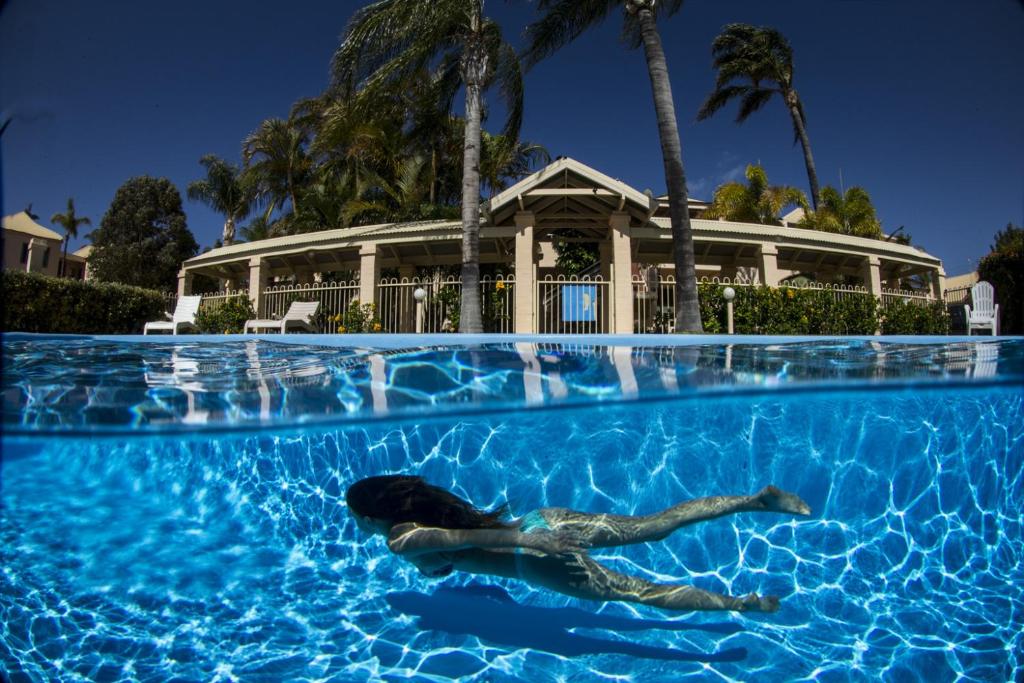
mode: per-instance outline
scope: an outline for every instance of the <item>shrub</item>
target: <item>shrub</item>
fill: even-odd
[[[995,299],[999,306],[1000,334],[1024,334],[1024,251],[1007,248],[1002,251],[990,253],[981,260],[978,268],[979,278],[992,284],[995,290]]]
[[[940,302],[924,305],[908,301],[894,300],[881,307],[879,325],[883,335],[941,335],[948,334],[950,329],[950,318],[946,306]]]
[[[251,301],[247,295],[240,295],[227,298],[219,304],[201,308],[196,317],[196,326],[200,332],[210,334],[230,334],[243,332],[245,322],[256,317]]]
[[[792,335],[836,335],[873,334],[877,328],[877,303],[875,297],[865,294],[851,294],[838,297],[830,290],[800,289],[786,287],[740,286],[733,288],[736,293],[734,301],[734,331],[739,334]],[[724,285],[700,284],[699,291],[702,320],[705,332],[714,334],[727,332],[727,306],[723,295]]]
[[[113,283],[97,283],[8,270],[4,270],[2,276],[4,330],[44,333],[121,334],[141,333],[145,322],[164,319],[164,296],[157,291]]]
[[[358,299],[353,299],[344,313],[335,315],[331,320],[338,324],[337,333],[357,333],[378,332],[382,331],[382,323],[376,315],[376,307],[374,303],[360,304]]]

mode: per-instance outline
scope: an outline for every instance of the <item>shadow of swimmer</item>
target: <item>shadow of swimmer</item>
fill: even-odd
[[[714,653],[697,653],[583,636],[569,631],[574,628],[602,629],[616,632],[649,630],[700,631],[729,635],[743,630],[742,626],[732,623],[691,623],[676,621],[626,618],[598,614],[575,608],[543,608],[526,606],[515,602],[501,587],[473,584],[463,587],[440,586],[431,594],[408,591],[391,593],[385,599],[393,609],[418,618],[417,625],[424,630],[436,630],[459,635],[472,635],[493,643],[520,648],[526,648],[568,657],[591,654],[620,654],[642,658],[677,661],[732,662],[746,658],[748,652],[743,648],[733,648]]]

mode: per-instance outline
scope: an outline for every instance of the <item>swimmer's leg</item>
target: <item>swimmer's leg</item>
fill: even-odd
[[[562,508],[545,508],[539,511],[553,529],[564,529],[570,532],[586,547],[610,547],[661,540],[676,530],[685,526],[739,512],[774,512],[809,515],[811,511],[808,505],[796,495],[769,485],[753,496],[713,496],[687,501],[657,513],[641,516],[584,513]]]
[[[711,592],[685,585],[660,584],[616,572],[598,563],[585,554],[577,554],[567,558],[547,556],[532,556],[521,559],[520,578],[552,590],[581,599],[604,601],[625,601],[680,611],[716,611],[775,612],[779,606],[778,597],[751,594],[741,598]]]

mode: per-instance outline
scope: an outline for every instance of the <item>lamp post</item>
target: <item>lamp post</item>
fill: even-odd
[[[427,295],[426,291],[421,287],[417,287],[412,294],[416,302],[416,313],[415,330],[417,334],[422,333],[423,329],[423,302]]]
[[[723,297],[725,298],[727,306],[727,326],[728,334],[732,335],[734,333],[733,314],[733,300],[735,297],[735,290],[731,287],[726,287],[723,291]]]

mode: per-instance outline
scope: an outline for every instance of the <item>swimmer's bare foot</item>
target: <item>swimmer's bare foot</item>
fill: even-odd
[[[762,612],[769,613],[776,612],[779,608],[779,598],[776,596],[766,596],[760,597],[753,593],[739,599],[740,606],[736,609],[743,612]]]
[[[752,497],[753,509],[758,510],[789,513],[806,516],[811,514],[811,509],[799,496],[782,490],[774,486],[767,486]]]

